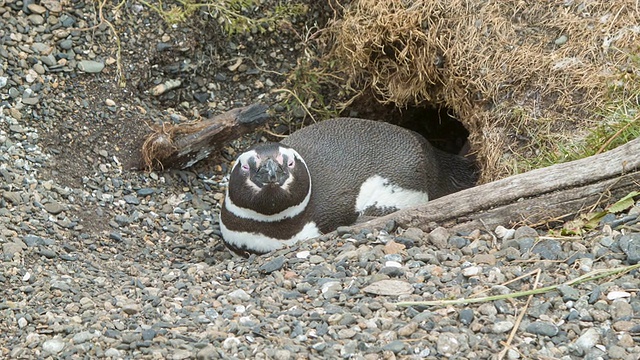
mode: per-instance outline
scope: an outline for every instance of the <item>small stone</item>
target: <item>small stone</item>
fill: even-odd
[[[632,265],[636,264],[640,262],[640,233],[630,233],[619,238],[619,246],[622,250],[627,256],[628,262]]]
[[[22,252],[23,248],[24,250],[24,246],[25,245],[12,242],[10,243],[6,243],[2,244],[2,249],[4,254],[8,254],[11,255]]]
[[[227,299],[231,302],[236,304],[248,301],[251,299],[251,296],[242,289],[237,289],[227,294]]]
[[[384,249],[385,254],[396,254],[406,249],[406,246],[392,240],[385,244]]]
[[[596,345],[600,337],[598,331],[594,328],[589,328],[575,341],[574,345],[583,352],[586,352],[592,348]]]
[[[560,329],[555,325],[551,323],[542,321],[537,321],[530,324],[526,327],[526,331],[533,334],[542,335],[552,337],[557,335]]]
[[[404,337],[408,337],[412,335],[418,328],[418,324],[415,322],[411,322],[397,330],[398,335]]]
[[[51,354],[57,354],[61,352],[64,348],[65,347],[65,343],[61,340],[57,338],[56,338],[45,341],[42,345],[42,349],[47,352]]]
[[[54,215],[55,215],[59,214],[65,210],[65,208],[60,204],[54,201],[50,202],[49,202],[44,205],[44,209],[48,212]]]
[[[290,351],[288,350],[282,349],[276,350],[274,357],[275,360],[288,360],[292,358],[292,355]]]
[[[561,35],[561,36],[557,38],[554,42],[555,44],[559,46],[564,44],[568,41],[568,37],[565,35]]]
[[[36,14],[42,15],[43,14],[47,11],[45,7],[34,3],[32,3],[27,6],[27,7],[30,11]]]
[[[77,333],[73,336],[73,340],[74,344],[81,344],[92,339],[94,336],[91,332],[87,331],[82,331],[78,333]]]
[[[223,341],[223,346],[222,344],[223,349],[225,349],[229,350],[234,348],[241,344],[241,340],[233,336],[230,336]]]
[[[115,348],[108,348],[104,353],[105,356],[108,357],[115,359],[120,358],[121,356],[121,354],[119,350]]]
[[[467,325],[471,324],[474,318],[474,311],[471,309],[465,309],[461,310],[459,315],[459,319],[462,324]]]
[[[171,354],[170,359],[173,360],[182,360],[186,359],[191,358],[192,354],[191,352],[185,349],[177,349]]]
[[[516,239],[531,237],[532,238],[537,238],[538,234],[536,230],[528,226],[522,226],[515,230],[514,237]]]
[[[129,304],[125,304],[122,308],[122,309],[126,314],[130,315],[134,315],[138,313],[142,310],[140,305],[139,304],[131,303]]]
[[[462,272],[463,276],[468,277],[476,276],[482,272],[482,268],[478,266],[470,266],[468,267],[463,269]]]
[[[54,13],[60,13],[62,10],[62,6],[60,2],[60,0],[41,0],[40,2],[43,6],[49,10]]]
[[[509,332],[514,326],[513,322],[509,321],[499,321],[495,323],[494,323],[492,327],[492,331],[497,334]]]
[[[560,242],[555,240],[542,240],[533,247],[532,252],[535,254],[539,254],[542,259],[549,260],[557,260],[560,258],[565,258],[562,252],[562,248]]]
[[[380,280],[368,286],[363,289],[364,292],[379,295],[385,295],[389,296],[400,295],[405,295],[412,294],[414,290],[413,286],[405,281],[395,280]]]
[[[562,296],[564,301],[575,301],[579,299],[580,297],[580,292],[576,289],[570,286],[566,285],[562,285],[558,286],[558,288]]]
[[[385,351],[390,351],[394,353],[395,354],[397,354],[404,350],[405,346],[404,342],[397,340],[395,340],[383,346],[382,349]]]
[[[171,90],[177,88],[182,85],[182,84],[181,80],[169,80],[165,82],[161,84],[160,84],[149,90],[150,94],[154,96],[158,96],[165,93],[166,92]]]
[[[629,292],[623,291],[612,291],[607,294],[607,299],[610,300],[614,300],[622,298],[626,298],[631,297],[631,294]]]
[[[88,60],[83,60],[78,62],[77,66],[79,70],[89,73],[97,73],[101,72],[104,68],[104,63],[96,61]]]
[[[196,359],[201,360],[212,360],[221,358],[221,354],[219,354],[217,350],[214,346],[210,345],[207,345],[207,346],[203,348],[197,353],[196,358]]]
[[[114,101],[111,99],[105,99],[105,105],[111,107],[116,105],[115,101]]]
[[[420,243],[423,239],[425,235],[424,231],[418,228],[407,228],[402,234],[402,236],[417,243]]]
[[[460,343],[453,333],[444,333],[437,337],[436,344],[436,349],[438,353],[443,355],[447,357],[451,357],[457,353],[460,347]]]
[[[28,325],[28,321],[23,317],[20,317],[18,320],[18,325],[21,329],[27,326]]]
[[[71,39],[65,39],[61,41],[58,44],[60,48],[64,50],[70,50],[73,46],[73,40]]]
[[[446,228],[442,227],[437,227],[429,233],[428,238],[427,236],[428,241],[439,249],[447,249],[447,241],[449,237],[449,232]]]
[[[265,274],[269,274],[273,272],[281,269],[284,265],[285,261],[285,257],[281,255],[260,266],[259,269],[260,272]]]
[[[338,236],[342,236],[348,234],[350,234],[352,229],[348,226],[339,226],[336,230],[336,232]]]
[[[508,229],[503,226],[497,226],[494,232],[498,238],[499,238],[503,240],[509,240],[514,238],[514,235],[516,231],[515,229]]]
[[[33,65],[33,70],[37,73],[41,75],[43,75],[45,73],[45,69],[43,65],[38,63],[38,64]]]

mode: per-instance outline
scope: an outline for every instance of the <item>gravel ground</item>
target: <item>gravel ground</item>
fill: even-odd
[[[538,287],[560,284],[597,270],[627,266],[640,262],[640,203],[623,214],[606,216],[598,229],[582,237],[560,237],[525,227],[458,234],[442,227],[426,233],[416,228],[402,229],[393,224],[352,234],[349,229],[269,255],[244,259],[233,257],[220,245],[217,218],[229,159],[261,133],[241,140],[219,157],[188,170],[147,173],[130,169],[149,124],[165,121],[184,122],[260,101],[281,112],[276,92],[303,52],[295,31],[276,30],[247,36],[225,37],[206,23],[168,27],[139,3],[126,3],[118,13],[111,4],[102,12],[119,32],[126,86],[118,86],[116,44],[108,24],[97,17],[97,3],[53,0],[0,0],[0,358],[158,358],[181,359],[251,358],[272,359],[339,358],[489,359],[503,352],[507,359],[640,359],[640,277],[637,271],[566,286],[533,297],[528,305],[525,297],[463,305],[403,307],[396,302],[448,299],[532,289],[536,283],[531,271],[540,270]],[[149,90],[170,80],[180,80],[181,86],[155,97]],[[312,12],[293,26],[301,33],[323,14]]]

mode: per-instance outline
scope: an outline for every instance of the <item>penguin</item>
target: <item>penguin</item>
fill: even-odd
[[[389,123],[353,118],[337,118],[320,122],[298,130],[279,143],[262,143],[253,146],[239,156],[232,168],[219,220],[223,241],[230,250],[239,255],[262,254],[333,231],[340,226],[351,225],[363,218],[385,215],[404,208],[423,204],[428,201],[475,185],[478,177],[472,160],[436,149],[418,133]]]

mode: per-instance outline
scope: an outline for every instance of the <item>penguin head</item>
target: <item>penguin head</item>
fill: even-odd
[[[295,216],[306,207],[309,201],[311,189],[311,180],[306,164],[301,156],[293,149],[278,143],[265,143],[256,145],[240,155],[236,161],[230,174],[225,205],[234,215],[261,221],[272,221],[271,217],[281,218]]]

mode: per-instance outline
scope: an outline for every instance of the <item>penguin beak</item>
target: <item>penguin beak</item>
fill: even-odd
[[[261,165],[256,175],[257,180],[264,184],[279,184],[284,174],[279,165],[273,158],[267,158]]]

